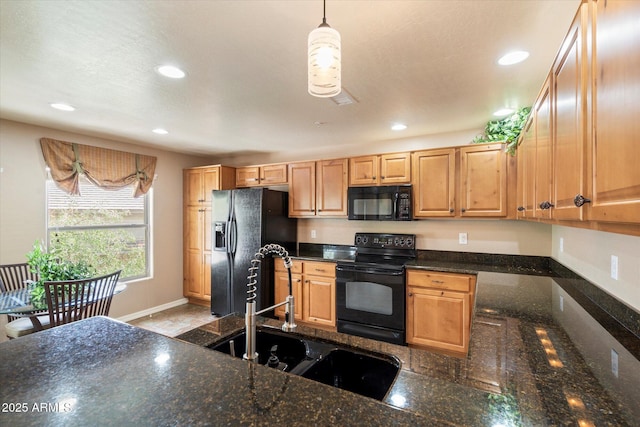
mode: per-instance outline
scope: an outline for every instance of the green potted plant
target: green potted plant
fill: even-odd
[[[61,281],[82,279],[92,277],[95,273],[92,267],[84,262],[74,262],[60,259],[54,248],[47,252],[43,247],[41,243],[36,242],[32,251],[27,254],[27,260],[32,272],[37,274],[39,278],[34,287],[31,293],[32,304],[37,308],[46,308],[44,282],[47,281]]]
[[[486,124],[485,130],[483,135],[479,135],[474,138],[472,143],[503,142],[507,147],[507,152],[514,156],[516,150],[518,137],[528,118],[531,110],[531,107],[524,107],[519,109],[511,115],[500,120],[490,121]]]

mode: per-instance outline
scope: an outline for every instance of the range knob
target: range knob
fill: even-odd
[[[358,235],[355,240],[356,245],[359,245],[362,241],[362,237]]]
[[[411,237],[407,237],[405,241],[406,245],[406,246],[411,247],[413,246],[413,239]]]

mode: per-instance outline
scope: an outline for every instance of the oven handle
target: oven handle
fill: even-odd
[[[347,271],[360,272],[374,274],[384,274],[390,276],[399,276],[404,275],[404,270],[399,271],[393,270],[383,269],[379,269],[366,267],[350,266],[346,266],[338,265],[336,268],[337,271]]]

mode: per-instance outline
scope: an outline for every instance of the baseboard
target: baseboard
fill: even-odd
[[[188,298],[182,298],[177,300],[164,304],[147,309],[117,318],[117,320],[124,322],[128,322],[132,320],[147,316],[161,311],[179,306],[188,303]]]

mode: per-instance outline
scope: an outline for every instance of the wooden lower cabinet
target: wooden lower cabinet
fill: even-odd
[[[292,284],[295,301],[295,322],[308,324],[319,327],[335,329],[336,322],[335,301],[335,263],[294,260],[292,268]],[[276,259],[275,268],[275,302],[277,303],[285,300],[288,293],[288,274],[283,264]],[[284,305],[275,310],[276,315],[283,318],[285,314]]]
[[[443,273],[409,269],[407,273],[407,344],[442,351],[448,354],[463,356],[467,354],[469,348],[469,344],[472,309],[474,300],[476,279],[474,275]]]

